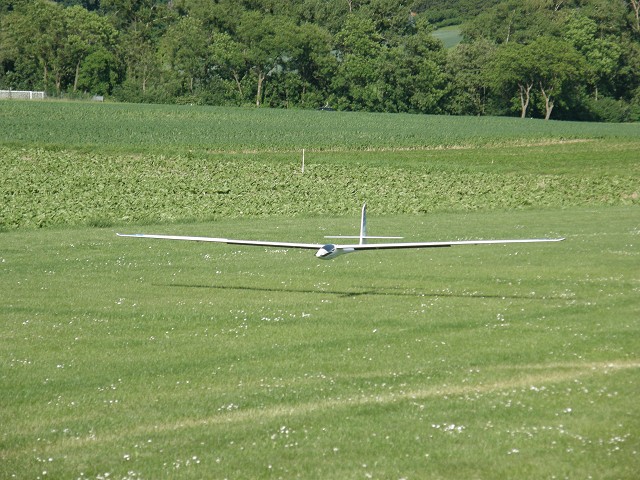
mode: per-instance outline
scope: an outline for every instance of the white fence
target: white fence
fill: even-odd
[[[47,96],[44,91],[30,91],[8,90],[0,90],[0,99],[25,99],[30,100],[39,99],[43,99]]]

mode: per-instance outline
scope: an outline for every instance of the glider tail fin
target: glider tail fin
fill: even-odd
[[[327,238],[358,239],[360,245],[366,244],[368,239],[400,239],[404,237],[388,236],[371,236],[367,235],[366,209],[366,202],[362,208],[359,236],[324,236]]]
[[[364,203],[362,209],[360,229],[359,242],[360,245],[366,244],[368,239],[401,239],[404,237],[390,236],[371,236],[367,235],[367,231],[366,208],[366,203]]]
[[[361,220],[360,231],[359,244],[362,244],[366,243],[367,234],[366,229],[366,203],[364,203],[362,209]]]

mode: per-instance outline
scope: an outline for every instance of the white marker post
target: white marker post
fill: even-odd
[[[304,174],[305,164],[305,149],[302,149],[302,162],[301,173]]]

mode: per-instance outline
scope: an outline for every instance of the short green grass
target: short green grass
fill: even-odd
[[[370,214],[369,226],[373,234],[404,234],[409,240],[564,235],[568,240],[559,244],[466,247],[418,251],[368,252],[326,262],[315,259],[312,252],[116,238],[114,228],[51,229],[5,232],[0,237],[1,374],[0,379],[0,478],[635,478],[640,467],[640,420],[637,414],[640,318],[640,219],[635,206],[381,216]],[[202,224],[144,226],[143,231],[318,241],[325,234],[354,232],[357,216],[223,220]]]

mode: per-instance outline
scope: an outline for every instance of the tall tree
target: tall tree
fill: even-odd
[[[488,10],[484,11],[473,20],[464,26],[463,33],[466,39],[471,40],[485,38],[498,44],[511,42],[528,43],[541,36],[556,36],[562,31],[563,14],[552,0],[504,0]]]
[[[245,48],[230,35],[226,33],[221,33],[213,32],[208,54],[209,55],[214,77],[217,77],[224,86],[224,98],[223,102],[230,101],[236,104],[240,104],[244,101],[246,78],[247,72],[244,52]]]
[[[64,10],[64,15],[66,27],[68,33],[64,47],[70,66],[73,71],[73,92],[77,90],[82,67],[85,61],[91,56],[92,64],[95,68],[98,58],[115,68],[115,62],[113,58],[109,58],[114,51],[116,47],[118,33],[112,25],[104,18],[79,6],[74,6]],[[90,82],[85,79],[84,86],[89,87]],[[111,76],[110,72],[106,75]]]
[[[600,92],[605,89],[605,94],[612,94],[615,82],[615,78],[620,67],[622,53],[620,43],[599,33],[596,21],[587,17],[576,10],[569,19],[564,36],[586,60],[586,67],[587,81],[593,90],[596,101]]]
[[[406,0],[371,0],[365,5],[363,5],[359,13],[365,15],[373,21],[378,32],[380,32],[389,42],[394,37],[402,36],[407,34],[412,33],[414,25],[411,4],[414,2]]]
[[[51,2],[36,0],[36,1],[22,4],[7,16],[3,23],[6,30],[4,38],[10,50],[14,52],[19,63],[36,65],[41,74],[40,80],[32,87],[37,88],[50,89],[52,85],[57,93],[60,93],[65,72],[64,46],[68,32],[65,27],[64,10],[62,6]]]
[[[161,79],[159,61],[157,51],[159,41],[168,27],[177,20],[177,13],[167,4],[154,3],[153,0],[102,0],[102,9],[120,31],[120,39],[123,55],[123,62],[126,67],[126,75],[120,90],[120,98],[129,101],[166,101],[165,94],[160,87]]]
[[[535,76],[534,59],[530,56],[532,52],[523,45],[511,42],[501,45],[496,51],[495,55],[485,67],[485,74],[495,94],[501,94],[506,96],[510,103],[514,101],[514,90],[519,100],[520,118],[526,118],[531,98],[531,93],[536,81]]]
[[[123,30],[133,25],[145,25],[149,28],[158,16],[158,11],[164,8],[161,4],[157,4],[154,0],[101,0],[100,5],[102,11],[110,18],[112,22],[118,29]]]
[[[431,27],[425,19],[419,18],[414,25],[415,33],[406,36],[401,47],[403,53],[391,57],[391,63],[404,66],[407,73],[400,72],[391,83],[407,97],[408,111],[424,113],[440,113],[441,107],[441,101],[445,94],[447,80],[445,71],[446,65],[446,54],[442,42],[433,37]]]
[[[457,115],[483,115],[487,113],[487,108],[489,84],[484,71],[495,51],[496,45],[485,39],[480,39],[474,42],[459,44],[447,54],[447,63],[446,70],[448,78],[447,112]]]
[[[159,47],[161,70],[165,78],[165,83],[172,86],[171,90],[173,95],[180,96],[186,94],[193,95],[197,84],[207,83],[208,53],[210,37],[204,30],[202,23],[199,19],[187,16],[170,26],[160,40]]]
[[[245,47],[245,59],[249,70],[255,77],[255,103],[257,107],[262,104],[265,82],[269,76],[285,71],[288,63],[297,53],[293,51],[298,47],[287,42],[291,33],[296,27],[294,23],[286,17],[271,15],[264,15],[255,11],[251,11],[244,14],[237,31],[237,38]]]
[[[205,29],[209,31],[228,33],[234,35],[246,9],[242,2],[235,0],[173,0],[172,4],[175,11],[178,15],[183,16],[195,17],[201,21]]]
[[[545,120],[549,119],[558,100],[563,101],[565,97],[571,96],[585,69],[583,59],[570,43],[549,37],[540,37],[526,47],[532,51],[532,56],[535,60],[535,77],[544,102],[545,114]]]
[[[123,36],[122,43],[123,55],[126,68],[126,78],[122,86],[123,95],[122,99],[128,101],[139,101],[146,100],[151,88],[152,84],[159,79],[159,73],[160,69],[156,53],[156,46],[143,29],[131,29]]]
[[[332,43],[332,38],[329,32],[322,27],[308,23],[304,23],[295,28],[292,40],[297,46],[292,52],[293,56],[288,64],[291,71],[299,80],[296,88],[287,91],[287,97],[291,99],[298,105],[305,107],[316,107],[325,102],[329,93],[330,79],[336,67],[336,57],[331,53]]]
[[[333,35],[340,31],[349,13],[351,13],[353,8],[353,3],[349,4],[346,0],[303,0],[299,8],[299,16],[301,21],[311,23],[325,28]]]
[[[571,88],[579,79],[584,69],[583,59],[570,43],[550,37],[541,37],[527,45],[511,43],[498,48],[493,60],[487,66],[487,75],[496,91],[516,92],[515,98],[519,99],[521,118],[525,118],[532,98],[532,91],[538,91],[543,101],[544,115],[545,119],[549,119],[557,101],[571,95]]]
[[[640,34],[640,0],[628,0],[628,4],[632,11],[634,20],[632,24],[636,32]]]
[[[336,49],[338,57],[338,65],[336,73],[333,79],[332,86],[338,107],[351,110],[362,110],[381,111],[381,89],[380,76],[381,68],[386,48],[383,37],[376,31],[373,21],[366,17],[353,14],[349,16],[343,28],[336,37]]]

